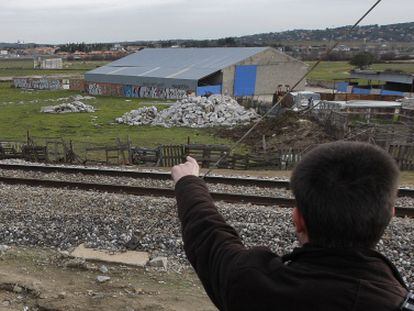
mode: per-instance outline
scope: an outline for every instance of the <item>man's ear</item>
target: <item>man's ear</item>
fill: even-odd
[[[293,210],[292,216],[297,236],[299,240],[299,241],[302,245],[309,242],[308,234],[306,224],[302,214],[299,209],[296,206]]]
[[[295,227],[297,233],[300,233],[307,232],[306,227],[306,225],[303,217],[301,213],[297,207],[296,206],[293,210],[293,215],[292,213],[293,220]]]

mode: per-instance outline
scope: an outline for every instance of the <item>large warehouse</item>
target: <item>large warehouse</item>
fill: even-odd
[[[160,98],[177,99],[189,94],[203,95],[208,94],[222,94],[236,97],[249,96],[265,96],[272,95],[280,85],[287,88],[295,83],[307,70],[306,64],[272,48],[266,47],[245,48],[147,48],[106,65],[85,73],[86,88],[89,94],[146,98]],[[297,88],[299,90],[304,87],[304,83]]]

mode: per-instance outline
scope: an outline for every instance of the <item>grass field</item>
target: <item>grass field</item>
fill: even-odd
[[[34,66],[33,60],[29,59],[0,59],[0,70],[7,69],[33,69],[33,64]]]
[[[335,79],[341,79],[350,78],[349,71],[355,67],[344,61],[339,61],[337,62],[321,62],[317,68],[309,75],[309,79],[318,80],[331,81]],[[379,63],[377,64],[373,64],[370,69],[379,71],[384,70],[398,70],[406,72],[414,73],[414,63]],[[312,65],[315,63],[313,62],[307,62],[307,64]]]
[[[193,143],[216,144],[229,144],[229,141],[211,135],[207,130],[184,128],[174,128],[168,129],[160,127],[144,126],[133,127],[114,123],[114,119],[131,110],[140,107],[156,103],[160,109],[167,107],[164,101],[119,98],[111,97],[99,97],[86,103],[91,104],[99,109],[94,113],[49,114],[39,113],[42,106],[58,104],[49,100],[53,100],[78,94],[70,91],[25,91],[18,89],[12,89],[8,83],[0,83],[0,140],[24,140],[28,129],[33,137],[62,137],[66,139],[71,139],[76,143],[110,144],[114,145],[117,137],[125,141],[128,135],[134,144],[140,146],[156,146],[162,144],[179,144],[186,143],[188,136]]]
[[[64,61],[63,65],[63,69],[51,70],[33,69],[33,60],[6,60],[0,60],[0,77],[30,76],[35,75],[54,75],[58,74],[63,75],[80,75],[88,71],[104,65],[108,63],[108,61]]]

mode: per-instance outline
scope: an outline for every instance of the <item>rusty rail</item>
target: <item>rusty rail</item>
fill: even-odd
[[[12,170],[33,171],[46,173],[50,173],[54,172],[59,173],[108,176],[135,178],[140,179],[140,178],[160,180],[170,180],[171,178],[170,173],[158,172],[144,172],[129,170],[102,169],[92,168],[71,167],[67,166],[64,167],[60,166],[27,165],[13,164],[0,164],[0,169],[7,170]],[[252,178],[229,177],[213,176],[207,176],[204,180],[208,183],[225,184],[229,185],[250,186],[264,187],[289,189],[290,185],[288,180],[276,180]],[[398,195],[400,197],[409,197],[414,198],[414,189],[404,188],[399,188]]]
[[[140,187],[120,185],[93,183],[77,182],[63,181],[44,179],[14,178],[12,177],[0,177],[0,183],[19,185],[23,185],[53,188],[74,189],[99,191],[111,193],[121,193],[142,196],[174,197],[175,194],[173,189],[167,188],[156,188]],[[266,206],[291,207],[295,206],[295,200],[288,198],[260,196],[226,193],[211,192],[213,199],[217,201],[222,201],[230,203],[247,203]],[[401,217],[414,217],[414,208],[402,208],[396,207],[396,216]]]
[[[97,175],[118,177],[141,178],[160,180],[170,180],[171,176],[170,173],[158,172],[144,172],[128,170],[103,169],[91,168],[85,168],[64,166],[50,166],[36,165],[4,164],[0,164],[0,169],[7,170],[12,170],[33,171],[47,173],[53,173],[51,172],[74,174],[93,175]],[[252,178],[225,177],[213,176],[207,176],[204,180],[208,183],[216,183],[232,185],[268,187],[289,189],[289,181],[285,180],[272,180]]]
[[[120,193],[141,196],[152,196],[175,197],[174,189],[168,188],[163,188],[141,187],[121,185],[108,184],[64,181],[45,179],[18,178],[10,177],[0,177],[0,182],[7,184],[20,185],[36,186],[40,187],[72,189],[87,190],[99,191],[111,193]],[[272,197],[225,193],[212,192],[211,194],[214,200],[232,203],[247,203],[263,205],[293,206],[295,201],[293,199],[285,198]]]

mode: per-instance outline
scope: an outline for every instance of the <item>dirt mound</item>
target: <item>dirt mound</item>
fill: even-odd
[[[262,121],[244,141],[244,144],[251,147],[255,151],[263,151],[264,140],[267,150],[273,150],[289,148],[305,148],[311,145],[333,141],[334,139],[325,133],[324,129],[317,123],[309,119],[294,112],[285,112],[284,114],[276,117],[268,118]],[[231,129],[225,129],[215,130],[214,134],[223,138],[229,138],[235,141],[239,139],[251,128],[252,124],[245,126],[241,126]]]

